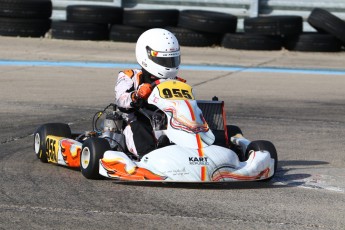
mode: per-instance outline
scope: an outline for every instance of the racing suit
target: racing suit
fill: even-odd
[[[129,151],[138,157],[141,157],[151,151],[155,149],[157,141],[153,132],[152,127],[148,118],[143,115],[133,108],[134,104],[133,97],[133,93],[136,92],[143,83],[151,83],[158,79],[150,74],[144,69],[129,69],[119,72],[117,82],[115,88],[116,103],[120,110],[126,114],[125,118],[128,125],[125,127],[124,132],[127,147]],[[142,106],[153,106],[147,104],[147,101],[144,101]],[[185,80],[176,76],[175,79],[185,82]]]

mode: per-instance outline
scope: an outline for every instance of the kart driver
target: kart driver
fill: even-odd
[[[136,46],[136,57],[138,64],[143,68],[139,69],[130,69],[119,72],[117,82],[115,87],[116,103],[120,110],[126,114],[127,125],[124,131],[124,133],[128,150],[139,158],[156,148],[157,142],[152,129],[149,119],[135,109],[143,106],[148,107],[147,99],[152,91],[151,83],[160,79],[176,79],[185,82],[185,80],[176,76],[178,72],[180,63],[180,47],[177,39],[172,33],[164,29],[156,28],[147,30],[138,38]]]

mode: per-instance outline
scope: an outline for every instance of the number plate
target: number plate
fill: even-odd
[[[179,81],[167,81],[158,85],[157,87],[159,91],[160,96],[165,99],[176,100],[194,100],[194,97],[192,93],[192,89],[190,85],[184,83]]]

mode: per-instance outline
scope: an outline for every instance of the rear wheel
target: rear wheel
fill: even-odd
[[[81,171],[83,175],[84,176],[89,179],[100,179],[101,177],[99,173],[99,161],[103,156],[105,152],[111,149],[111,148],[108,141],[102,138],[99,138],[93,137],[88,139],[83,143],[80,160],[80,165]]]
[[[272,159],[274,159],[274,172],[272,176],[271,177],[261,181],[267,181],[271,180],[274,176],[277,169],[278,163],[278,159],[277,152],[275,146],[271,142],[263,140],[258,140],[256,141],[252,141],[248,146],[246,150],[245,157],[246,161],[248,159],[250,154],[252,150],[255,151],[263,151],[265,150],[269,152]]]
[[[40,126],[37,129],[34,133],[34,148],[36,155],[41,161],[45,163],[49,161],[47,161],[46,148],[46,137],[49,135],[59,136],[61,137],[72,138],[71,130],[69,126],[67,124],[61,123],[49,123]]]

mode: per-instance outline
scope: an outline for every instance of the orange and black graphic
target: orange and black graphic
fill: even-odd
[[[101,160],[101,163],[104,169],[106,170],[109,177],[123,180],[142,181],[146,180],[157,181],[165,180],[168,177],[158,175],[144,168],[143,168],[136,166],[132,169],[129,171],[126,170],[126,164],[119,161],[109,161]]]

